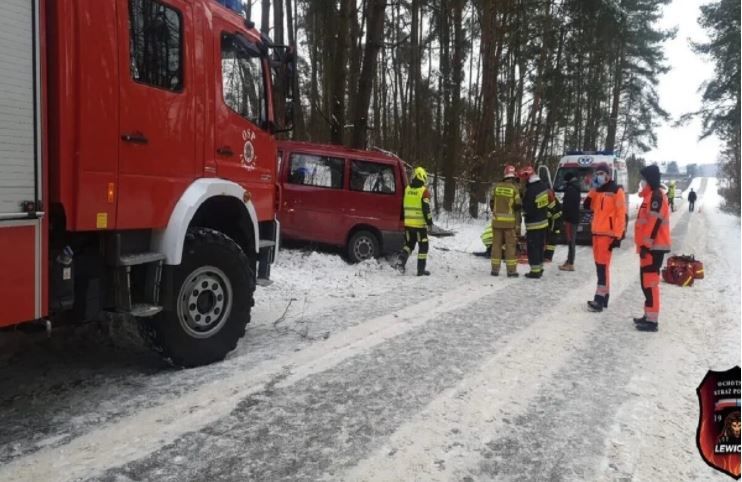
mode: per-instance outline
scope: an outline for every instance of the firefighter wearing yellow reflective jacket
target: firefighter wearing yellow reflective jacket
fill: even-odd
[[[529,166],[524,169],[524,173],[529,176],[523,200],[523,210],[526,228],[527,250],[530,272],[524,275],[528,278],[541,278],[543,274],[543,263],[546,237],[549,226],[549,189],[539,176],[534,173],[532,168]]]
[[[427,182],[427,173],[423,167],[417,167],[414,171],[414,177],[406,188],[403,203],[405,234],[405,244],[398,258],[397,267],[401,272],[405,271],[406,262],[417,244],[418,248],[417,276],[427,276],[431,274],[426,269],[427,257],[429,248],[428,237],[428,227],[432,227],[433,223],[430,206],[430,194],[425,186]]]
[[[556,248],[556,244],[561,231],[562,223],[562,209],[561,204],[556,197],[554,191],[550,190],[549,191],[548,217],[549,223],[546,239],[546,244],[545,248],[544,261],[548,263],[552,262],[554,253]]]
[[[517,277],[516,238],[516,232],[517,212],[521,205],[521,201],[515,166],[505,166],[503,181],[495,184],[493,188],[490,203],[492,214],[492,238],[491,261],[491,276],[498,276],[502,262],[503,244],[505,248],[505,261],[508,277]]]

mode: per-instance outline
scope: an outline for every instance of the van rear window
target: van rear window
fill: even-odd
[[[339,189],[343,189],[344,159],[315,155],[295,153],[290,155],[290,161],[288,181],[290,184],[294,184],[328,188]]]
[[[350,189],[356,191],[386,194],[392,194],[396,192],[395,172],[392,166],[368,161],[352,161],[351,165],[350,184]]]

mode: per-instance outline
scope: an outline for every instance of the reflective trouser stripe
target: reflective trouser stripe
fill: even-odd
[[[540,221],[531,223],[526,223],[526,229],[529,230],[544,229],[548,227],[548,220],[542,220],[544,221]]]

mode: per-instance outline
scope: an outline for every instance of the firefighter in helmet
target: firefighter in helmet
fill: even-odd
[[[516,224],[517,220],[516,213],[521,205],[521,201],[515,166],[509,165],[505,167],[503,180],[495,184],[493,188],[490,203],[492,214],[492,238],[491,261],[491,276],[498,276],[502,261],[502,248],[505,247],[505,261],[508,277],[517,277],[516,238]]]
[[[528,178],[523,199],[523,210],[526,228],[527,248],[528,261],[531,269],[525,276],[536,279],[541,278],[543,274],[543,264],[547,231],[549,226],[549,190],[547,186],[534,171],[530,165],[522,169],[522,178]]]
[[[406,263],[417,243],[418,247],[417,276],[427,276],[431,273],[426,270],[427,256],[429,247],[428,236],[428,228],[432,227],[433,223],[430,205],[430,194],[426,187],[428,177],[426,170],[422,167],[417,167],[414,171],[413,179],[406,188],[403,203],[403,211],[405,231],[405,244],[398,258],[397,267],[401,272],[405,271]]]

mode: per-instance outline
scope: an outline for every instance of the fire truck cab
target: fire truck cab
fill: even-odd
[[[249,320],[258,274],[266,278],[278,244],[276,169],[277,163],[272,68],[292,61],[287,49],[274,45],[225,0],[2,0],[0,8],[0,242],[0,329],[33,320],[84,321],[106,314],[136,316],[145,335],[162,354],[178,366],[194,366],[220,360],[235,347]]]

